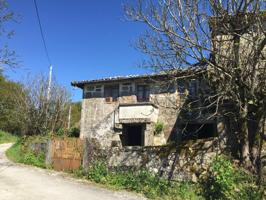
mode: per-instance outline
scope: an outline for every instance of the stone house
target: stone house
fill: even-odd
[[[173,140],[182,139],[189,133],[195,133],[187,138],[194,139],[213,137],[217,135],[217,119],[211,119],[206,121],[204,116],[209,115],[208,111],[204,113],[200,113],[201,117],[193,117],[193,113],[182,109],[187,102],[199,99],[198,96],[204,92],[202,90],[207,88],[206,84],[199,78],[184,78],[187,70],[180,71],[171,74],[165,73],[147,75],[129,76],[113,77],[94,80],[76,81],[70,83],[74,86],[83,89],[83,94],[81,120],[81,129],[80,138],[96,139],[102,147],[125,146],[157,146],[164,145]]]
[[[196,139],[213,137],[225,132],[224,120],[218,116],[214,118],[210,117],[213,112],[212,108],[195,111],[184,110],[184,107],[200,108],[203,103],[200,96],[212,94],[212,92],[203,80],[200,75],[194,76],[187,76],[189,69],[176,71],[172,73],[164,73],[148,75],[116,77],[105,78],[96,80],[74,81],[71,85],[83,89],[82,115],[81,118],[81,138],[93,138],[98,140],[103,147],[118,146],[156,146],[164,145],[172,140],[185,139]],[[216,63],[226,63],[225,59],[229,52],[233,49],[232,36],[220,23],[228,19],[210,18],[210,24],[212,36],[213,47],[216,53],[223,56],[217,56],[213,55]],[[251,26],[243,35],[240,39],[240,59],[247,60],[249,53],[247,43],[247,38],[251,37],[256,27]],[[247,15],[245,18],[241,15],[232,18],[231,20],[238,20],[240,28],[245,22],[253,19],[251,15]],[[261,13],[264,28],[265,22],[266,13]],[[163,130],[158,132],[158,124],[164,126]],[[213,70],[209,65],[208,71]],[[207,71],[203,70],[203,73]]]

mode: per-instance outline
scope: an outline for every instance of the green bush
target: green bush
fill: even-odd
[[[77,137],[78,139],[80,132],[79,128],[73,127],[69,129],[70,130],[63,128],[59,128],[55,133],[55,135],[61,137],[65,136],[72,137]]]
[[[8,158],[15,162],[31,165],[43,168],[45,168],[45,154],[43,153],[36,154],[29,149],[25,144],[25,139],[20,139],[10,148],[6,151],[6,154]]]
[[[95,164],[90,167],[88,171],[87,178],[96,182],[97,183],[104,183],[106,182],[106,178],[108,174],[108,171],[105,163],[101,162],[96,162]]]
[[[233,180],[234,175],[233,166],[232,166],[230,161],[227,159],[223,157],[216,157],[210,166],[208,183],[206,193],[207,191],[207,196],[211,199],[230,199],[230,197],[234,188],[234,178]]]
[[[132,170],[122,171],[108,171],[106,163],[97,161],[86,172],[78,170],[74,174],[79,177],[84,176],[88,179],[98,183],[104,184],[117,189],[124,189],[137,192],[142,193],[149,198],[154,199],[167,199],[171,200],[182,199],[203,199],[203,197],[199,195],[198,188],[200,188],[199,185],[192,183],[179,183],[181,184],[173,183],[170,184],[167,180],[161,179],[144,170],[136,171]]]
[[[68,132],[68,136],[71,137],[77,137],[78,138],[80,134],[80,129],[75,127],[74,127],[70,128],[70,130]]]
[[[236,190],[234,197],[238,200],[251,200],[249,199],[256,200],[262,200],[263,198],[263,191],[259,189],[257,185],[256,184],[256,177],[250,174],[249,172],[245,171],[241,168],[237,169],[234,177],[235,185],[235,192]]]
[[[29,151],[24,154],[24,157],[23,157],[21,162],[25,164],[31,165],[43,168],[45,168],[45,154],[43,153],[39,153],[41,154],[36,155],[31,151]]]
[[[10,133],[5,132],[0,130],[0,144],[4,143],[8,143],[15,142],[18,140],[18,136],[14,135]]]
[[[164,126],[163,122],[160,122],[160,121],[156,123],[155,126],[155,134],[160,134],[163,130]]]
[[[203,180],[204,193],[206,198],[207,199],[238,200],[236,199],[243,200],[248,200],[252,199],[259,200],[263,199],[262,197],[262,193],[256,185],[255,183],[255,179],[252,175],[240,168],[237,169],[234,167],[229,159],[223,156],[217,156],[213,161],[210,166],[208,175],[207,180]]]
[[[64,136],[66,132],[67,131],[63,128],[59,128],[56,132],[56,134],[55,132],[56,136]]]

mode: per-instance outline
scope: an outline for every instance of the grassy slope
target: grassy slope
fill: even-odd
[[[0,130],[0,144],[7,143],[13,143],[17,141],[18,139],[18,137],[14,135]]]
[[[23,141],[24,140],[17,140],[17,142],[9,148],[6,152],[6,156],[11,160],[14,162],[26,164],[35,166],[43,168],[45,168],[45,156],[43,153],[36,155],[29,149],[24,146]]]

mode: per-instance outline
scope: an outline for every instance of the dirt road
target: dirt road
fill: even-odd
[[[69,177],[65,177],[60,173],[48,170],[27,166],[15,164],[9,161],[6,157],[4,152],[9,148],[11,144],[2,144],[0,147],[0,200],[140,200],[145,198],[131,193],[123,192],[113,191],[101,188],[90,183],[85,183],[81,181],[76,180]]]

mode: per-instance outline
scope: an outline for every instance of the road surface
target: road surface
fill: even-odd
[[[143,200],[144,198],[138,195],[133,194],[123,191],[121,192],[109,190],[94,185],[85,181],[76,180],[62,173],[57,172],[49,170],[41,169],[29,166],[11,163],[5,156],[5,152],[12,144],[2,144],[0,147],[0,200]]]

